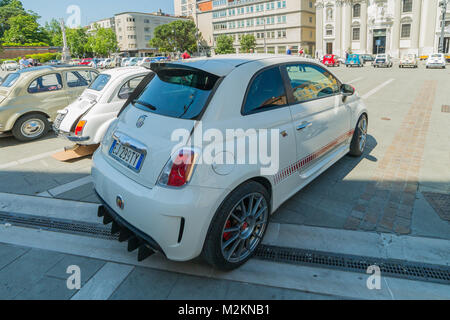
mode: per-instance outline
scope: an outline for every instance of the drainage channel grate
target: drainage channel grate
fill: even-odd
[[[8,223],[15,226],[51,231],[80,235],[112,240],[118,239],[117,236],[112,236],[110,230],[112,229],[101,224],[98,224],[64,219],[30,215],[14,213],[0,212],[0,224],[4,224]]]
[[[279,247],[266,245],[262,245],[257,249],[256,258],[270,261],[340,270],[365,273],[369,266],[376,265],[380,267],[381,273],[393,277],[415,280],[439,283],[450,285],[450,267],[437,265],[416,263],[390,259],[381,259],[377,258],[324,252],[293,248]],[[8,223],[15,226],[65,233],[112,240],[117,240],[119,237],[111,235],[110,228],[100,224],[90,223],[79,221],[14,213],[0,212],[0,224],[4,224]]]
[[[293,248],[280,247],[265,245],[261,245],[257,250],[256,257],[263,260],[285,263],[319,267],[347,271],[366,273],[369,266],[375,265],[379,267],[382,275],[388,275],[392,277],[414,280],[432,282],[450,285],[450,267],[429,264],[425,264],[392,259],[387,259],[331,253]]]

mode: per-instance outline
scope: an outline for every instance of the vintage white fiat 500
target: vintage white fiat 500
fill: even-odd
[[[98,210],[106,225],[112,223],[112,234],[119,234],[119,241],[127,241],[130,252],[138,249],[138,259],[143,260],[158,250],[171,260],[186,261],[201,255],[213,266],[226,270],[236,268],[251,258],[266,232],[270,216],[287,200],[345,155],[361,156],[366,145],[368,114],[363,103],[353,87],[344,84],[327,69],[312,60],[297,57],[256,55],[223,56],[180,62],[151,64],[155,75],[153,79],[144,80],[107,132],[101,146],[94,155],[92,173],[95,189],[103,204]]]
[[[98,75],[97,77],[83,93],[80,97],[64,109],[59,110],[53,126],[54,131],[59,135],[67,139],[80,145],[94,145],[100,143],[107,129],[131,94],[145,76],[152,72],[148,69],[139,67],[130,67],[108,70]]]

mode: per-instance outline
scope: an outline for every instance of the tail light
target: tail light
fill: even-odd
[[[75,129],[75,136],[81,136],[84,128],[87,122],[88,121],[83,120],[81,121],[79,121]]]
[[[183,148],[173,155],[166,165],[161,174],[157,183],[163,186],[176,187],[181,187],[185,185],[190,181],[196,164],[198,159],[198,152],[193,149],[189,148]]]

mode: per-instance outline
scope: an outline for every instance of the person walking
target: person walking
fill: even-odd
[[[286,52],[287,55],[292,55],[292,48],[293,47],[289,46]]]

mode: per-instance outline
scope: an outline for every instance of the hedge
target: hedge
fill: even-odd
[[[33,43],[29,43],[25,44],[15,43],[5,42],[1,44],[4,47],[48,47],[49,45],[43,42]]]
[[[44,63],[49,61],[52,60],[60,60],[61,58],[61,53],[44,53],[40,54],[37,54],[25,55],[25,58],[30,59],[28,58],[39,60],[40,63]],[[17,62],[19,62],[20,57],[15,57],[17,58],[9,59],[0,59],[0,63],[2,63],[5,61],[13,60]]]

